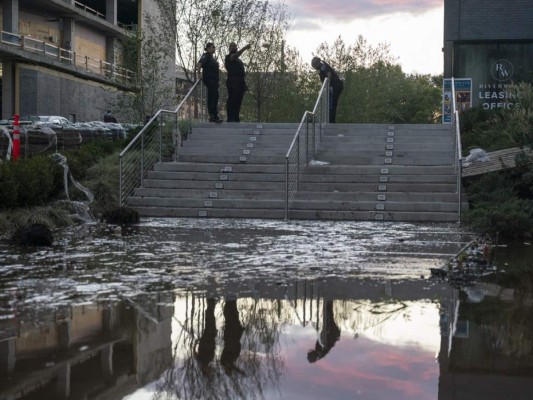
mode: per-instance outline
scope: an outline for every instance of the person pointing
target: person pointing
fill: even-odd
[[[227,122],[240,122],[240,110],[243,98],[247,88],[245,81],[245,70],[244,63],[239,59],[243,52],[251,48],[251,44],[248,44],[239,50],[236,43],[233,42],[229,44],[229,53],[226,55],[224,64],[227,71],[227,79],[226,84],[228,92],[227,105]]]

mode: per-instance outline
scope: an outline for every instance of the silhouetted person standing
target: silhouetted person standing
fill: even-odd
[[[225,325],[223,338],[224,340],[224,346],[221,355],[220,361],[225,371],[228,375],[235,371],[241,372],[235,365],[241,351],[241,342],[240,342],[244,329],[241,324],[239,318],[239,313],[237,309],[237,304],[236,300],[226,300],[223,311],[225,320]]]
[[[224,64],[227,71],[227,79],[226,84],[228,92],[227,105],[227,122],[240,122],[240,110],[243,98],[247,88],[245,81],[245,68],[243,63],[240,59],[241,54],[252,46],[249,44],[238,50],[237,44],[232,42],[229,46],[229,54],[226,55]]]
[[[197,76],[201,78],[207,90],[207,107],[209,115],[209,122],[214,122],[219,123],[223,121],[218,117],[219,83],[219,64],[213,56],[216,49],[214,43],[206,43],[205,52],[201,57],[196,67],[197,71]]]
[[[201,369],[204,374],[206,374],[210,363],[214,360],[215,354],[217,330],[216,327],[215,311],[216,301],[214,298],[207,298],[207,307],[205,311],[205,325],[204,330],[198,344],[198,348],[196,356]]]
[[[313,57],[311,64],[314,69],[319,71],[320,80],[323,82],[327,76],[330,85],[329,102],[329,123],[336,123],[336,113],[339,97],[342,92],[344,87],[343,82],[340,78],[338,74],[329,64],[317,57]]]
[[[323,325],[320,336],[315,345],[315,349],[308,351],[307,358],[310,363],[316,362],[326,356],[331,349],[339,339],[341,334],[340,330],[336,324],[334,319],[333,304],[333,300],[325,300],[323,306]]]

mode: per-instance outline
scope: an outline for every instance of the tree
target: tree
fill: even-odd
[[[120,93],[116,98],[111,108],[115,110],[121,121],[142,122],[146,116],[151,116],[158,110],[174,104],[175,100],[174,89],[175,66],[174,57],[170,57],[169,64],[169,50],[174,50],[174,45],[171,38],[162,36],[158,27],[161,19],[155,17],[145,16],[145,25],[144,30],[130,35],[123,43],[125,57],[124,62],[126,68],[137,71],[136,90]]]
[[[327,62],[343,76],[345,81],[345,86],[339,102],[338,117],[339,122],[356,123],[435,123],[440,109],[441,91],[431,76],[427,75],[410,75],[403,72],[395,57],[391,55],[388,44],[380,44],[372,47],[360,34],[353,45],[347,45],[340,36],[335,40],[333,44],[323,43],[317,48],[316,54]]]
[[[243,118],[262,120],[269,112],[270,100],[274,95],[274,86],[282,69],[283,43],[288,24],[288,16],[285,5],[281,3],[272,3],[267,0],[186,0],[177,2],[173,0],[155,0],[162,11],[162,19],[163,35],[175,38],[177,62],[189,81],[193,82],[197,79],[195,66],[199,59],[207,42],[214,42],[219,51],[215,55],[221,65],[227,47],[230,42],[235,42],[241,47],[247,43],[252,47],[241,57],[247,66],[249,92],[243,105]],[[250,106],[250,99],[255,103]],[[222,92],[221,99],[226,98]],[[222,91],[226,88],[221,84]],[[221,82],[225,77],[221,76]]]
[[[379,62],[387,64],[396,64],[397,58],[390,54],[390,46],[386,43],[382,43],[375,46],[370,45],[366,39],[362,35],[358,35],[356,41],[353,45],[347,45],[340,35],[330,46],[326,41],[320,44],[315,53],[319,57],[323,59],[340,73],[344,73],[349,71],[353,71],[359,68],[367,68]]]

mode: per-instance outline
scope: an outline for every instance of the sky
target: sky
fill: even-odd
[[[347,45],[354,44],[358,35],[362,35],[373,47],[381,43],[389,43],[391,55],[396,57],[404,72],[436,75],[443,73],[443,34],[444,0],[285,0],[292,23],[287,36],[287,44],[298,49],[304,60],[310,59],[321,42],[332,43],[339,35]]]

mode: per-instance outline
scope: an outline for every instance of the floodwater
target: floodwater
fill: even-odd
[[[0,399],[118,399],[131,400],[166,399],[372,399],[530,399],[533,388],[533,316],[531,312],[533,280],[513,275],[473,282],[463,287],[430,276],[430,268],[439,268],[475,237],[453,225],[426,225],[354,222],[180,219],[146,219],[134,231],[121,231],[94,223],[56,233],[54,247],[20,250],[0,241]],[[497,262],[519,263],[532,258],[509,246],[497,252]]]

